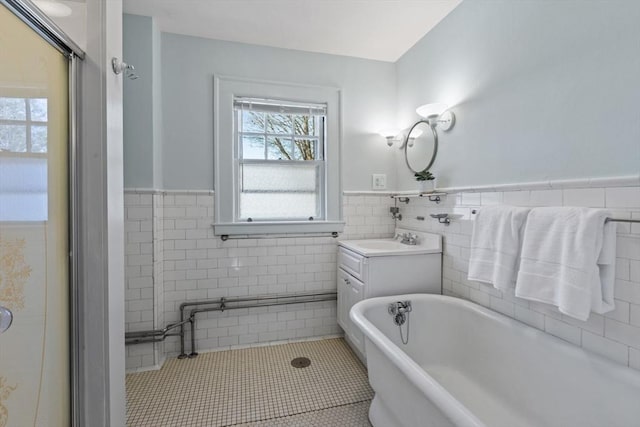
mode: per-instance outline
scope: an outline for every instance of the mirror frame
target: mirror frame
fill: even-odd
[[[434,162],[437,155],[438,147],[438,136],[434,126],[427,120],[421,120],[413,124],[407,134],[403,143],[404,147],[405,162],[409,170],[414,173],[419,173],[424,171],[428,171],[432,166]],[[422,170],[414,170],[409,163],[408,157],[409,137],[414,129],[415,128],[424,122],[431,130],[433,134],[434,140],[434,146],[431,158],[427,166]]]

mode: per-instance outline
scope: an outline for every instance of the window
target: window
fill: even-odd
[[[0,151],[4,152],[25,153],[47,153],[47,99],[39,98],[20,98],[0,97]]]
[[[215,202],[215,234],[245,234],[327,232],[342,231],[339,163],[340,111],[339,107],[340,93],[338,89],[255,81],[228,77],[215,78],[214,91]]]
[[[0,96],[0,221],[47,221],[47,177],[48,103],[46,98],[25,98]]]
[[[237,98],[234,103],[238,169],[238,177],[236,221],[276,220],[324,220],[324,173],[325,169],[324,145],[326,106],[317,104],[298,104],[291,102],[245,98]]]

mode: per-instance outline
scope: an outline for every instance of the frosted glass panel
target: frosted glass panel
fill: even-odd
[[[313,164],[291,165],[293,164],[279,164],[277,163],[272,165],[268,164],[246,164],[242,165],[242,192],[273,192],[277,191],[282,192],[316,192],[317,186],[317,166]]]
[[[47,158],[7,157],[0,156],[0,221],[46,221],[48,215]]]
[[[310,217],[319,218],[318,177],[318,166],[314,164],[277,164],[242,164],[242,172],[240,200],[240,218],[265,219],[306,219]]]
[[[241,218],[264,219],[306,219],[309,217],[317,218],[317,198],[315,194],[311,193],[241,193]]]

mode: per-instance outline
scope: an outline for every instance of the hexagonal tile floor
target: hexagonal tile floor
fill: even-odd
[[[366,370],[342,338],[226,351],[204,353],[193,359],[169,359],[160,370],[127,374],[127,422],[129,426],[256,426],[370,426],[367,413],[373,393],[369,385]],[[290,364],[296,357],[306,357],[312,362],[308,367],[296,368]]]

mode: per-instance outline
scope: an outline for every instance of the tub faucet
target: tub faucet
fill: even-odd
[[[401,239],[402,237],[401,243],[403,244],[412,245],[416,245],[417,243],[418,237],[416,234],[412,233],[405,232],[400,235]]]
[[[399,325],[403,324],[406,319],[406,314],[412,311],[411,300],[405,301],[400,301],[393,303],[388,304],[388,313],[394,317],[394,321]]]
[[[399,327],[400,337],[403,344],[408,344],[409,338],[409,314],[412,310],[411,300],[407,300],[405,301],[399,301],[392,303],[388,303],[388,312],[393,318],[394,323]],[[402,327],[402,326],[406,324],[406,338]]]

